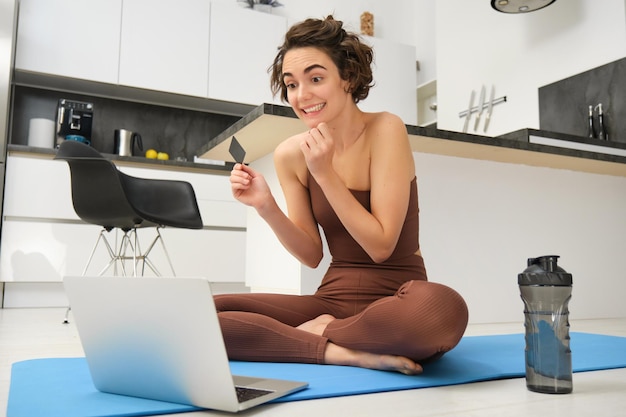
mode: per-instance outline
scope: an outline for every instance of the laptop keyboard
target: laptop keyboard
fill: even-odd
[[[274,391],[258,389],[236,386],[236,391],[238,400],[240,403],[272,393]]]

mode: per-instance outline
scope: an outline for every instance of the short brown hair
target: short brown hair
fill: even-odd
[[[343,22],[335,19],[330,15],[324,19],[308,19],[291,27],[286,33],[284,42],[279,48],[278,53],[268,71],[271,75],[271,89],[274,96],[280,93],[282,101],[287,102],[287,89],[283,81],[283,61],[287,52],[292,49],[304,47],[311,47],[318,48],[329,56],[337,67],[341,78],[349,82],[349,91],[355,104],[369,95],[369,89],[374,85],[371,66],[373,59],[373,49],[361,41],[359,35],[345,31],[343,27]]]

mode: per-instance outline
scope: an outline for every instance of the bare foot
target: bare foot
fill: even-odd
[[[415,375],[420,374],[424,371],[421,366],[408,358],[400,356],[376,354],[348,349],[329,342],[327,345],[324,358],[326,364],[355,366],[364,368],[391,371],[396,371],[408,375]]]
[[[400,356],[377,354],[354,350],[339,346],[328,341],[325,352],[324,358],[325,364],[354,366],[364,368],[400,372],[409,375],[421,374],[423,370],[421,366],[410,359]],[[322,335],[328,324],[336,318],[329,314],[323,314],[314,319],[297,326],[298,329],[306,331],[313,334]]]
[[[306,331],[313,334],[322,335],[324,331],[327,326],[331,321],[335,320],[335,317],[329,314],[323,314],[314,319],[297,326],[298,329]]]

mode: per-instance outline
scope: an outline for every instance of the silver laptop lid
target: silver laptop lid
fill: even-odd
[[[203,278],[101,277],[65,277],[64,282],[94,384],[99,391],[159,400],[227,411],[236,411],[256,405],[305,387],[307,383],[288,384],[284,391],[243,405],[238,402],[209,282]]]

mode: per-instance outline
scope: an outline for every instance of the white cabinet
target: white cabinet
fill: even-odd
[[[3,221],[0,254],[0,281],[15,282],[59,282],[67,275],[81,275],[86,264],[93,246],[101,228],[95,225],[77,224],[36,219],[27,219],[16,218]],[[106,251],[99,251],[93,256],[92,265],[98,265],[101,269],[108,261]]]
[[[287,30],[287,23],[284,17],[264,13],[218,3],[213,3],[211,7],[209,78],[208,98],[257,105],[274,102],[280,104],[280,98],[273,99],[270,89],[270,78],[267,71],[273,60]]]
[[[73,208],[71,198],[70,177],[67,163],[60,161],[43,160],[35,158],[19,157],[12,156],[7,159],[3,216],[13,218],[46,218],[50,220],[79,220]]]
[[[17,69],[109,83],[117,83],[118,73],[121,15],[122,0],[20,0],[18,28],[15,63]]]
[[[0,248],[0,281],[13,282],[60,282],[65,275],[78,275],[82,273],[101,227],[84,223],[76,215],[71,204],[70,171],[66,162],[25,156],[10,155],[7,159],[6,186]],[[181,180],[188,181],[193,185],[205,228],[198,230],[163,228],[162,234],[177,276],[204,276],[215,282],[245,282],[245,242],[246,208],[231,197],[229,176],[132,167],[119,168],[130,175],[147,178]],[[157,245],[150,256],[162,274],[171,274],[161,246]],[[101,245],[88,272],[95,274],[108,262],[108,255]],[[146,248],[154,235],[154,228],[139,229],[140,248]],[[113,242],[121,237],[114,230],[108,238]]]
[[[16,58],[16,69],[63,76],[224,101],[256,105],[267,103],[281,104],[280,97],[272,98],[268,70],[287,29],[287,18],[208,0],[94,0],[21,0]],[[390,111],[399,115],[406,124],[417,125],[415,54],[415,47],[368,37],[375,50],[374,79],[376,84],[361,107],[368,111]]]
[[[120,60],[119,83],[123,85],[232,102],[256,105],[274,101],[270,91],[268,70],[286,30],[286,18],[248,10],[239,7],[205,0],[164,0],[156,3],[151,0],[124,0],[123,9]]]
[[[268,70],[287,28],[287,18],[240,8],[235,4],[225,4],[208,0],[93,0],[21,0],[16,53],[16,68],[20,70],[121,85],[171,93],[253,105],[269,102],[281,103],[279,99],[274,100],[270,91]]]
[[[123,0],[119,79],[120,84],[130,86],[194,96],[206,97],[208,85],[210,0],[163,0],[156,2],[152,0]]]
[[[364,111],[388,111],[400,116],[406,125],[417,125],[416,64],[416,50],[414,46],[402,44],[372,37],[364,37],[374,49],[373,75],[375,84],[370,91],[368,98],[358,104]]]
[[[417,107],[418,125],[425,127],[436,125],[437,121],[437,80],[432,80],[417,87]]]

